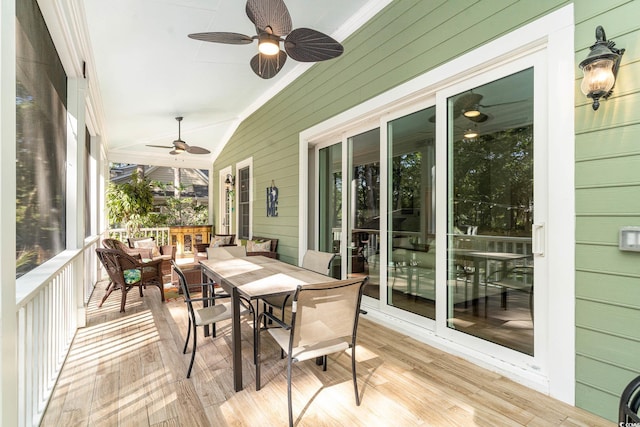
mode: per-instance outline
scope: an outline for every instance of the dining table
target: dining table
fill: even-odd
[[[240,301],[241,297],[252,302],[268,296],[274,296],[294,293],[298,285],[318,283],[323,283],[337,280],[328,276],[272,258],[261,256],[235,256],[223,249],[219,251],[210,251],[209,259],[201,260],[203,282],[215,282],[231,297],[232,317],[231,337],[232,341],[232,365],[234,388],[236,392],[242,390],[242,356],[240,322]]]
[[[488,272],[488,261],[498,261],[501,265],[500,272],[506,272],[508,262],[530,258],[532,255],[518,253],[498,252],[469,249],[462,249],[456,248],[450,251],[458,263],[461,260],[469,260],[473,262],[473,270],[472,295],[471,299],[472,303],[473,315],[478,317],[479,311],[479,299],[480,271],[481,263],[485,263],[485,284],[486,284]],[[466,287],[465,289],[465,306],[466,304]]]

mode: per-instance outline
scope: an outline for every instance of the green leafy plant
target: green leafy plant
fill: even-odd
[[[106,203],[108,211],[108,218],[109,222],[112,227],[120,226],[126,228],[128,236],[136,236],[139,232],[140,227],[146,223],[148,215],[153,211],[153,193],[151,183],[145,178],[139,176],[137,172],[134,172],[131,177],[131,181],[125,183],[117,184],[110,183],[107,189],[106,198]]]

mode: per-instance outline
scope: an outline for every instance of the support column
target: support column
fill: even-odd
[[[85,180],[86,174],[85,159],[86,147],[85,143],[86,137],[86,123],[85,119],[86,103],[86,93],[87,89],[86,80],[82,78],[68,78],[67,83],[67,220],[66,228],[67,232],[67,249],[76,250],[82,250],[84,246],[85,228],[85,210],[87,201],[85,201]],[[86,311],[84,303],[85,275],[84,257],[79,257],[74,268],[75,294],[77,322],[78,328],[86,325]]]

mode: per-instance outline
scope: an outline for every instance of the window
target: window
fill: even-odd
[[[239,218],[238,223],[238,239],[250,239],[250,218],[251,214],[250,209],[250,169],[248,166],[238,170],[238,177],[239,181],[238,186],[238,214]]]
[[[66,248],[66,170],[65,165],[67,153],[66,106],[67,78],[36,1],[16,1],[16,139],[16,205],[16,240],[17,278],[57,255]]]

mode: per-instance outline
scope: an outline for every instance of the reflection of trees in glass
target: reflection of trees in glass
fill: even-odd
[[[377,228],[377,225],[374,227],[369,224],[373,219],[379,216],[380,192],[380,164],[376,162],[368,164],[358,165],[354,167],[354,179],[356,183],[355,193],[356,195],[355,224],[355,228]]]
[[[533,135],[532,125],[520,128],[510,129],[479,137],[474,140],[458,140],[453,147],[454,195],[454,217],[457,226],[468,225],[476,225],[485,233],[500,234],[516,236],[530,233],[533,216]]]
[[[333,227],[340,227],[342,222],[342,172],[336,172],[332,174],[333,184],[329,189],[331,193],[332,202],[333,210],[332,214],[333,218],[331,223]]]
[[[391,204],[390,208],[393,210],[409,209],[416,210],[420,208],[421,169],[422,154],[418,152],[409,153],[394,157],[392,163],[392,173]]]

